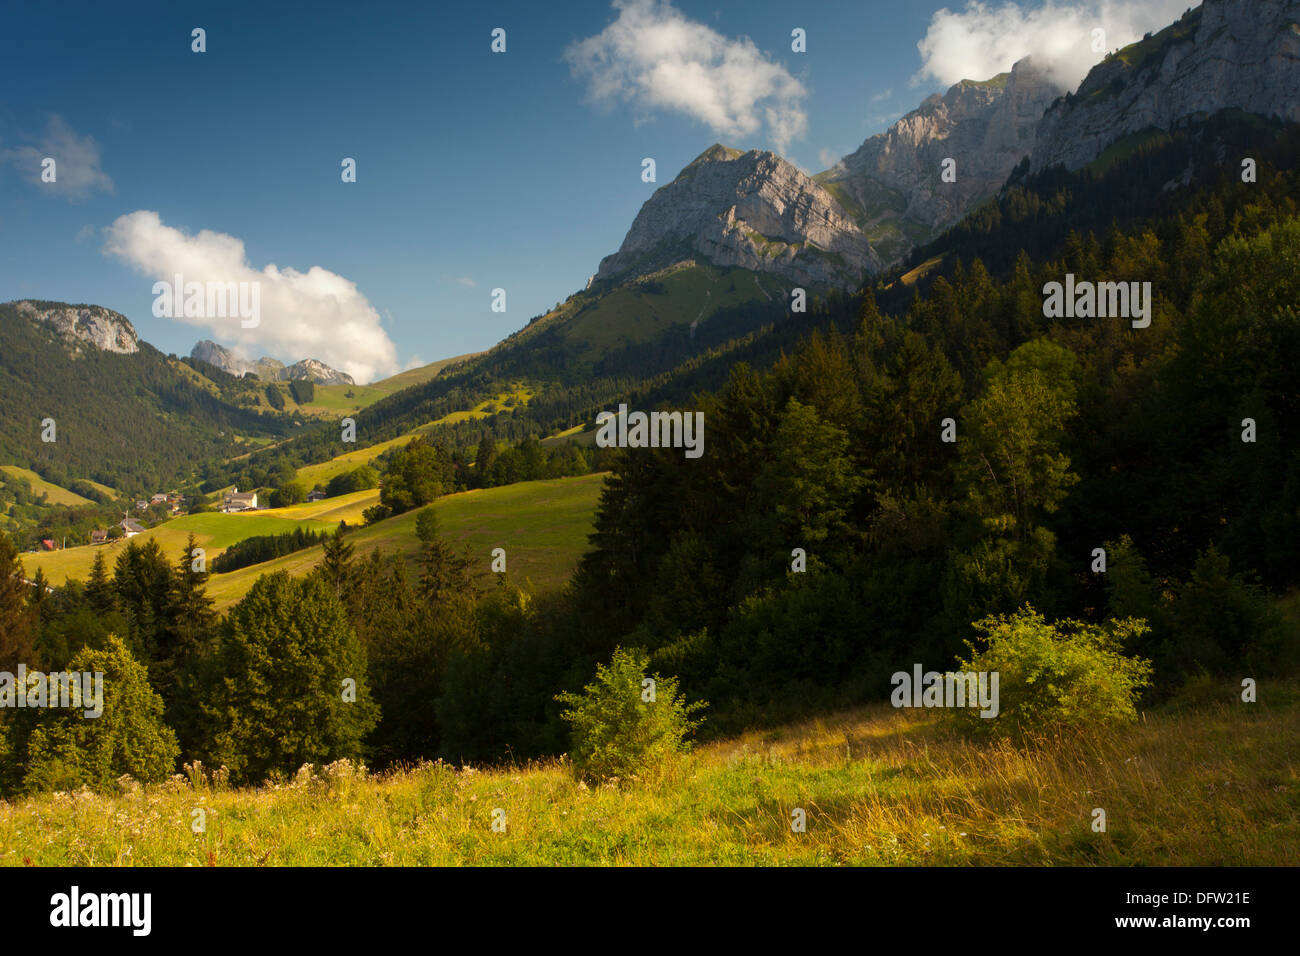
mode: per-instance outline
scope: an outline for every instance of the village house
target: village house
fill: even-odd
[[[322,500],[327,496],[324,491],[318,489],[314,489],[308,493],[306,500],[309,502],[314,502]]]
[[[231,492],[224,496],[221,509],[222,513],[234,513],[249,510],[256,510],[258,506],[257,496],[256,492],[239,493],[237,488],[232,488]]]
[[[97,545],[106,543],[108,536],[107,530],[92,530],[90,538],[91,545]]]
[[[133,518],[127,518],[118,524],[122,529],[124,537],[131,538],[145,530],[143,526]]]

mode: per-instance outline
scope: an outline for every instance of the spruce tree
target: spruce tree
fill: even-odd
[[[290,774],[307,763],[324,764],[344,758],[359,760],[363,755],[363,739],[378,721],[378,710],[368,688],[366,654],[347,617],[344,607],[323,579],[314,575],[299,580],[282,571],[261,577],[226,618],[212,673],[217,678],[207,682],[201,705],[205,762],[229,767],[232,779],[245,784],[275,773]]]

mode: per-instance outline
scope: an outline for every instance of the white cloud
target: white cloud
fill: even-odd
[[[826,169],[832,166],[838,161],[839,155],[830,149],[823,148],[818,151],[818,159],[822,169]]]
[[[882,102],[892,96],[893,92],[892,87],[870,97],[870,103],[876,103]]]
[[[767,58],[748,37],[729,38],[706,25],[686,17],[665,0],[613,0],[619,16],[599,34],[570,44],[564,55],[574,76],[586,83],[588,99],[597,104],[625,101],[644,111],[668,110],[683,113],[705,124],[721,137],[732,139],[752,138],[765,128],[776,149],[784,151],[792,141],[803,136],[808,122],[802,103],[808,91],[784,66]]]
[[[73,201],[86,199],[95,191],[113,192],[114,186],[112,180],[100,167],[100,146],[92,136],[79,137],[60,115],[51,115],[46,131],[36,146],[28,145],[0,151],[0,164],[7,163],[13,165],[21,177],[52,193]],[[55,182],[42,182],[42,162],[47,157],[55,160]]]
[[[477,285],[476,281],[471,276],[461,276],[457,277],[448,275],[443,275],[442,280],[448,282],[453,282],[474,289]]]
[[[1051,0],[1034,9],[1016,2],[993,4],[971,0],[960,13],[943,8],[933,15],[925,37],[918,44],[923,64],[914,81],[934,78],[946,87],[963,79],[983,80],[1010,69],[1017,60],[1031,54],[1062,88],[1074,90],[1090,68],[1111,51],[1142,38],[1145,33],[1157,31],[1177,19],[1191,0],[1082,0],[1060,3]],[[1092,30],[1104,29],[1104,49],[1098,53],[1092,50]]]
[[[142,209],[120,217],[106,230],[105,254],[115,255],[152,280],[171,281],[179,272],[186,282],[260,282],[260,325],[243,329],[240,318],[176,318],[180,321],[210,328],[219,341],[239,347],[246,354],[266,352],[290,362],[311,357],[350,374],[361,384],[396,370],[396,348],[381,327],[379,314],[350,280],[315,265],[304,273],[270,264],[259,270],[248,263],[243,242],[235,236],[204,230],[193,236],[163,224],[157,212]]]

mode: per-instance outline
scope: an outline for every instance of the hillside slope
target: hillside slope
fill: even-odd
[[[0,463],[30,468],[64,488],[77,478],[88,478],[116,488],[146,492],[188,477],[197,461],[232,453],[241,447],[235,435],[264,436],[284,434],[285,422],[236,407],[194,381],[189,372],[138,338],[128,319],[106,309],[52,302],[28,301],[0,304]],[[49,418],[54,422],[53,442],[43,441]]]

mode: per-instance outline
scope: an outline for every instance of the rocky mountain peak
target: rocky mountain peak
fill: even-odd
[[[229,350],[210,340],[200,340],[193,348],[191,352],[191,358],[201,361],[234,375],[242,375],[247,364],[237,357]]]
[[[281,362],[268,356],[252,361],[245,360],[232,351],[210,340],[200,340],[191,351],[191,358],[204,362],[239,378],[250,373],[259,380],[270,382],[295,380],[310,381],[324,385],[343,384],[354,385],[356,381],[349,375],[334,369],[317,359],[305,359],[287,367]]]
[[[46,307],[31,301],[16,302],[17,311],[35,321],[50,326],[64,340],[75,346],[82,342],[100,350],[121,354],[133,354],[139,351],[138,336],[131,322],[124,316],[106,308],[95,306],[68,306]]]
[[[815,178],[852,211],[886,260],[897,259],[916,242],[933,235],[960,219],[984,198],[999,189],[1017,163],[1032,151],[1037,124],[1046,108],[1065,91],[1029,58],[1024,58],[1009,71],[986,80],[961,80],[942,94],[933,94],[884,132],[870,137],[860,148]],[[940,174],[945,159],[955,159],[955,182],[942,182]]]
[[[1166,131],[1185,119],[1207,116],[1227,108],[1297,122],[1300,116],[1300,0],[1207,0],[1175,23],[1111,55],[1089,72],[1077,91],[1054,105],[1045,115],[1036,134],[1030,169],[1037,170],[1060,163],[1070,170],[1085,166],[1120,138],[1154,129]]]
[[[777,274],[799,283],[853,288],[881,262],[854,221],[823,188],[786,160],[767,150],[738,151],[716,143],[687,165],[674,180],[657,190],[639,211],[618,252],[603,259],[594,281],[633,278],[697,256],[715,265]]]
[[[285,368],[284,379],[309,381],[324,385],[356,385],[354,379],[348,374],[334,369],[319,360],[308,358]]]

